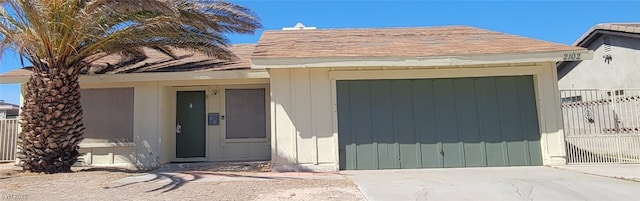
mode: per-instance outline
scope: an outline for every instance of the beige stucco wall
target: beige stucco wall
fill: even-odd
[[[632,88],[640,88],[640,51],[640,39],[619,36],[609,35],[610,43],[610,51],[606,51],[605,45],[603,45],[603,35],[592,42],[587,48],[594,51],[592,60],[569,62],[564,68],[560,69],[559,76],[559,89],[609,89]],[[613,58],[608,64],[604,60],[604,56],[609,53]]]
[[[546,63],[513,64],[497,65],[454,66],[447,68],[430,68],[426,67],[414,68],[310,68],[288,69],[270,69],[272,97],[271,101],[272,157],[272,161],[276,170],[299,170],[332,171],[338,170],[338,156],[337,119],[335,85],[335,80],[374,79],[404,79],[427,78],[469,77],[522,75],[533,75],[534,79],[539,117],[543,163],[547,165],[565,165],[564,138],[563,134],[556,72],[554,63]]]

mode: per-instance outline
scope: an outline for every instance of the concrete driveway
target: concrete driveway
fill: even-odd
[[[494,168],[468,168],[436,169],[404,170],[346,171],[341,172],[355,182],[369,201],[404,200],[537,200],[638,200],[640,196],[640,183],[636,181],[625,180],[587,174],[569,170],[546,167],[498,167]]]

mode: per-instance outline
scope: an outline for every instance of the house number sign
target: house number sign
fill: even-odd
[[[582,60],[581,55],[581,53],[568,53],[564,54],[563,60],[566,61],[571,61]]]
[[[208,125],[219,125],[219,114],[217,113],[208,113],[207,118]]]

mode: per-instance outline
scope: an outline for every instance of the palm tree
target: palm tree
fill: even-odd
[[[18,157],[24,162],[23,169],[34,172],[54,173],[71,171],[70,167],[78,160],[78,144],[82,141],[84,130],[78,80],[79,74],[93,62],[108,55],[118,54],[130,58],[144,56],[143,48],[150,48],[176,58],[172,50],[181,49],[205,53],[213,58],[227,60],[236,58],[226,47],[228,41],[223,34],[227,33],[240,34],[251,34],[261,26],[258,17],[248,8],[224,1],[204,0],[193,1],[189,0],[0,0],[0,50],[11,49],[17,52],[33,65],[33,73],[28,81],[22,114],[22,131],[19,138],[19,150]]]

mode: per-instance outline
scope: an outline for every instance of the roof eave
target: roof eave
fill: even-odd
[[[0,77],[0,84],[15,84],[26,83],[28,80],[30,76],[26,75],[21,75],[19,76],[6,76]]]
[[[242,70],[227,70],[213,71],[191,72],[165,72],[143,73],[110,74],[81,75],[79,79],[81,83],[84,82],[135,82],[158,81],[170,81],[193,80],[227,79],[252,79],[269,78],[269,74],[263,69],[246,69]],[[23,75],[19,76],[12,76],[0,77],[0,84],[8,84],[25,83],[29,80],[29,75]]]
[[[325,67],[361,67],[365,66],[372,67],[413,66],[413,67],[426,66],[451,66],[468,65],[491,64],[516,63],[545,62],[589,60],[593,58],[593,51],[586,50],[573,50],[545,52],[521,53],[496,54],[476,55],[452,56],[418,57],[342,57],[300,58],[252,58],[252,69],[285,68],[302,68]],[[579,55],[579,58],[575,58],[569,59],[564,55]]]

